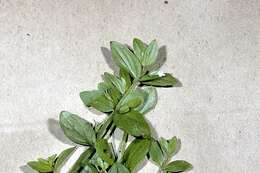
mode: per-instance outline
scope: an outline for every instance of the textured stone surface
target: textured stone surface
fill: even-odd
[[[252,0],[168,0],[168,4],[162,0],[102,0],[78,0],[74,1],[64,0],[0,0],[0,136],[0,173],[7,173],[32,172],[23,165],[29,160],[59,152],[68,145],[66,141],[61,142],[62,135],[57,126],[56,121],[61,110],[67,110],[81,115],[90,120],[99,117],[84,107],[77,93],[85,89],[93,89],[101,79],[100,75],[105,71],[112,71],[103,54],[108,55],[107,50],[100,47],[109,47],[109,40],[115,40],[130,44],[133,37],[139,37],[147,41],[156,37],[161,45],[167,45],[167,60],[163,70],[172,73],[182,81],[184,87],[171,89],[160,89],[158,106],[147,117],[158,131],[159,135],[166,137],[176,135],[182,139],[182,149],[176,158],[186,159],[195,165],[191,173],[258,173],[260,169],[260,47],[260,0]],[[149,173],[156,172],[155,167],[149,164],[139,173]]]

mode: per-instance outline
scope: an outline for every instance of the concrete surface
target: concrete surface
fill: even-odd
[[[161,136],[168,137],[175,135],[182,139],[182,149],[176,158],[189,160],[195,166],[191,173],[260,173],[260,168],[260,20],[260,0],[168,0],[168,4],[162,0],[92,0],[77,0],[73,1],[63,0],[0,0],[0,132],[0,173],[32,172],[27,168],[23,166],[27,161],[59,152],[68,145],[68,141],[60,141],[63,137],[57,126],[58,113],[62,110],[67,110],[83,116],[90,120],[101,117],[87,110],[82,104],[78,95],[79,91],[93,89],[101,79],[100,75],[106,71],[112,71],[103,54],[107,55],[105,47],[109,47],[109,40],[115,40],[130,44],[133,37],[139,37],[147,41],[157,37],[160,45],[167,45],[167,60],[162,70],[172,73],[183,82],[183,88],[165,89],[159,89],[159,101],[156,109],[147,116]],[[156,172],[152,165],[148,164],[140,173],[149,173]]]

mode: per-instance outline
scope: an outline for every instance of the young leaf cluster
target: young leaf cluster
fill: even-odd
[[[80,93],[80,97],[85,106],[93,108],[107,115],[107,117],[101,122],[93,124],[75,114],[65,111],[60,112],[59,122],[64,134],[73,142],[86,148],[74,165],[69,171],[69,173],[131,173],[136,171],[139,165],[147,158],[159,167],[159,170],[164,173],[172,173],[183,172],[191,169],[193,165],[183,160],[179,160],[171,161],[172,156],[176,154],[180,146],[180,140],[175,137],[168,139],[163,138],[157,139],[151,134],[151,129],[144,115],[156,106],[157,96],[156,87],[174,87],[178,80],[168,73],[162,75],[158,73],[159,68],[158,63],[158,46],[156,40],[152,40],[148,45],[136,37],[133,41],[133,49],[130,48],[118,42],[114,41],[110,43],[113,60],[120,70],[118,75],[111,74],[106,72],[103,75],[103,81],[99,83],[97,89],[89,91],[84,91]],[[35,161],[28,162],[28,165],[33,169],[41,173],[59,173],[61,165],[65,163],[75,149],[75,147],[64,150],[59,156],[54,155],[46,159],[39,159]],[[123,133],[122,142],[117,150],[108,140],[112,137],[116,129],[120,129]],[[134,139],[128,146],[128,136],[134,137]]]

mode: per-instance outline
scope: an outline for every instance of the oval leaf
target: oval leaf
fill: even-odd
[[[120,70],[119,75],[122,80],[124,80],[126,84],[125,88],[128,89],[131,85],[132,81],[131,83],[131,78],[129,73],[125,70],[122,68],[120,68]]]
[[[158,55],[158,46],[156,40],[153,40],[148,46],[145,51],[145,54],[144,52],[143,58],[141,62],[143,66],[147,66],[151,65],[155,63]]]
[[[153,87],[147,87],[143,89],[145,93],[145,97],[144,102],[142,105],[142,107],[138,109],[139,112],[144,114],[146,113],[153,108],[154,108],[157,102],[157,92],[155,88]]]
[[[172,74],[167,73],[163,76],[158,78],[156,78],[152,80],[146,81],[142,81],[141,84],[146,85],[160,87],[171,87],[177,84],[178,82],[178,80],[171,75]]]
[[[69,148],[61,152],[58,157],[54,167],[54,172],[57,172],[64,163],[64,161],[68,159],[68,157],[72,154],[76,147],[72,147],[70,148]]]
[[[111,46],[112,56],[113,59],[118,66],[128,71],[131,75],[131,76],[135,78],[139,78],[141,75],[142,70],[141,65],[138,59],[135,54],[134,54],[124,45],[118,42],[112,41],[110,45]]]
[[[128,105],[130,107],[132,106],[142,105],[144,101],[145,97],[145,92],[142,90],[138,88],[134,90],[130,92],[129,92],[127,96],[121,99],[120,104],[118,106],[120,107],[126,105]],[[138,110],[139,108],[140,107],[135,108]],[[134,102],[134,105],[133,104]]]
[[[180,148],[181,142],[177,137],[173,137],[173,138],[167,140],[163,138],[160,138],[159,142],[162,149],[167,156],[170,157],[177,153],[178,149]]]
[[[123,94],[125,92],[125,88],[126,84],[124,80],[121,80],[117,77],[113,75],[106,72],[103,77],[105,82],[110,83],[115,87],[119,90],[118,91]]]
[[[90,147],[86,149],[80,156],[74,164],[72,168],[69,171],[69,173],[78,173],[82,165],[86,165],[84,164],[88,163],[89,156],[90,157],[91,157],[95,151],[95,149],[91,147]]]
[[[144,61],[143,60],[143,58],[147,45],[140,40],[141,39],[135,38],[134,37],[133,43],[133,47],[135,55],[139,58],[140,62]]]
[[[135,139],[127,148],[124,155],[123,156],[123,161],[126,166],[130,171],[131,172],[140,164],[141,164],[149,150],[150,146],[150,140],[148,139]]]
[[[192,169],[192,165],[189,163],[183,160],[179,160],[171,162],[170,163],[163,167],[163,170],[168,172],[177,173],[186,171]]]
[[[149,152],[150,159],[154,161],[158,166],[162,166],[162,165],[164,161],[164,157],[162,149],[160,147],[159,143],[157,141],[154,140],[151,142],[151,146]]]
[[[93,107],[98,110],[105,113],[114,111],[113,110],[114,106],[113,102],[106,97],[103,92],[102,92],[98,90],[93,90],[95,91],[84,91],[80,93],[80,97],[84,104],[88,107]]]
[[[31,168],[39,172],[46,173],[51,172],[53,171],[53,167],[48,163],[44,163],[39,161],[31,161],[27,163]]]
[[[93,145],[95,142],[96,138],[95,134],[96,135],[91,123],[78,116],[65,111],[62,111],[60,114],[60,122],[59,120],[60,125],[63,130],[64,134],[72,141],[78,144],[85,145]]]
[[[114,122],[116,126],[124,131],[129,134],[133,136],[150,136],[150,129],[148,124],[143,116],[143,115],[136,111],[133,110],[124,114],[115,114],[113,117]]]
[[[102,159],[110,165],[112,165],[115,159],[111,146],[107,141],[106,139],[102,139],[98,140],[95,144],[96,151],[100,158]]]

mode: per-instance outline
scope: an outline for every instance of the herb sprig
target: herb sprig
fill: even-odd
[[[158,72],[159,68],[157,59],[158,53],[158,46],[156,40],[152,40],[148,45],[136,37],[133,41],[133,49],[113,40],[110,44],[113,60],[121,70],[117,76],[106,72],[103,76],[103,81],[99,83],[96,90],[80,92],[80,97],[86,107],[92,107],[108,116],[100,123],[93,124],[75,114],[65,111],[60,112],[59,122],[64,134],[74,143],[80,145],[85,146],[85,150],[78,159],[68,173],[130,173],[135,172],[138,166],[147,158],[158,166],[160,172],[167,173],[177,173],[186,171],[192,168],[191,164],[183,160],[179,160],[171,161],[172,156],[176,154],[180,147],[180,141],[176,136],[169,139],[162,138],[156,139],[151,133],[151,129],[144,115],[156,106],[157,98],[157,92],[155,87],[174,87],[177,83],[177,79],[168,73],[162,75]],[[76,147],[72,147],[65,150],[58,155],[53,155],[45,159],[40,158],[36,161],[31,161],[27,163],[31,168],[41,173],[60,173],[61,167],[75,151]],[[114,134],[115,129],[119,129],[123,131],[123,135],[118,151],[113,147],[109,140]],[[135,137],[133,141],[127,146],[129,136]]]

